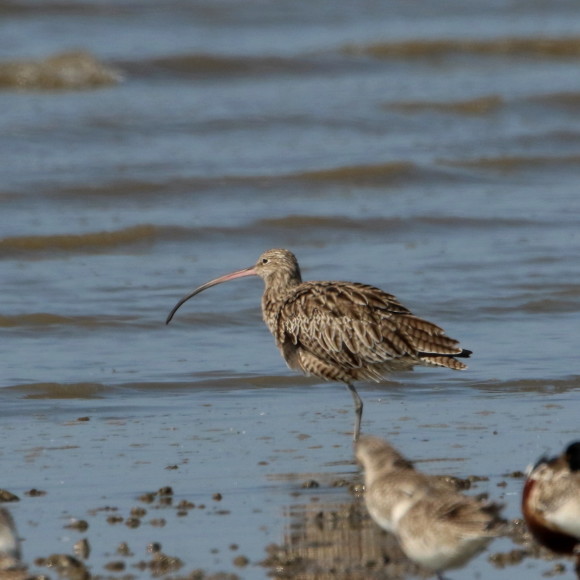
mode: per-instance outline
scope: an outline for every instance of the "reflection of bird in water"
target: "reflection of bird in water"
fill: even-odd
[[[576,573],[580,579],[580,440],[569,445],[562,455],[551,458],[542,457],[532,469],[525,483],[522,496],[522,511],[526,522],[532,534],[537,541],[556,553],[576,555]]]
[[[170,322],[177,309],[186,301],[211,286],[241,277],[256,275],[264,280],[265,288],[262,300],[262,316],[289,367],[326,380],[340,381],[346,384],[353,397],[356,416],[354,434],[355,441],[360,431],[363,404],[353,384],[357,380],[379,381],[391,371],[411,368],[416,365],[434,365],[459,370],[467,367],[454,357],[468,357],[472,352],[460,347],[457,341],[446,336],[441,328],[414,315],[393,296],[377,288],[359,283],[341,282],[302,282],[299,265],[294,255],[286,249],[273,249],[262,254],[254,266],[219,277],[199,287],[179,301],[169,315],[166,322]]]
[[[386,442],[376,437],[362,435],[356,445],[355,453],[365,472],[365,499],[368,510],[374,520],[386,530],[395,534],[405,554],[416,563],[437,573],[440,579],[443,571],[462,566],[486,547],[489,542],[501,532],[503,522],[498,515],[500,506],[483,502],[475,498],[464,495],[442,486],[438,479],[415,470],[411,463]]]

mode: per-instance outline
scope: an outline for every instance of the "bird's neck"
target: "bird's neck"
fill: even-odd
[[[280,310],[284,304],[294,292],[297,286],[301,284],[301,279],[299,274],[296,276],[272,276],[264,280],[265,284],[265,288],[262,298],[262,312],[264,320],[270,331],[276,336],[277,322]]]
[[[302,283],[300,272],[287,272],[283,271],[281,272],[274,272],[266,278],[264,278],[265,288],[264,294],[268,294],[272,296],[277,296],[284,297],[293,292],[294,288]]]

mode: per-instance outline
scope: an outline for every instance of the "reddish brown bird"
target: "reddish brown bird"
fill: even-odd
[[[522,511],[529,529],[536,540],[554,552],[561,554],[576,555],[576,573],[580,579],[580,441],[570,443],[562,455],[551,458],[542,457],[532,469],[525,483],[522,496]]]
[[[393,296],[375,287],[358,283],[330,281],[302,281],[299,265],[293,253],[284,249],[271,249],[262,254],[254,266],[225,275],[205,283],[180,300],[167,317],[168,324],[180,306],[195,295],[212,286],[241,277],[256,275],[263,279],[265,288],[262,298],[262,312],[263,318],[284,358],[290,368],[327,380],[344,382],[353,396],[355,408],[354,440],[359,436],[363,404],[353,384],[356,380],[370,380],[378,382],[391,371],[409,369],[416,365],[433,365],[459,370],[467,367],[455,357],[469,357],[471,351],[462,349],[457,341],[445,335],[443,329],[414,315]]]

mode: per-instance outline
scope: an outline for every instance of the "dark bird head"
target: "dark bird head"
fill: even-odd
[[[580,471],[580,441],[577,441],[570,444],[566,449],[564,454],[571,471]]]

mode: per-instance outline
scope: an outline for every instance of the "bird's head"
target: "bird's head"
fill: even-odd
[[[261,255],[253,268],[256,274],[266,282],[273,280],[295,281],[300,282],[301,278],[300,270],[298,262],[294,254],[288,250],[284,249],[270,249]]]
[[[168,316],[166,320],[167,325],[171,320],[176,311],[188,300],[206,289],[221,283],[243,277],[252,276],[258,276],[262,278],[267,286],[274,288],[279,287],[288,287],[301,283],[300,269],[294,254],[288,250],[282,249],[271,249],[262,254],[254,266],[233,272],[212,280],[204,284],[185,296],[177,303]]]

